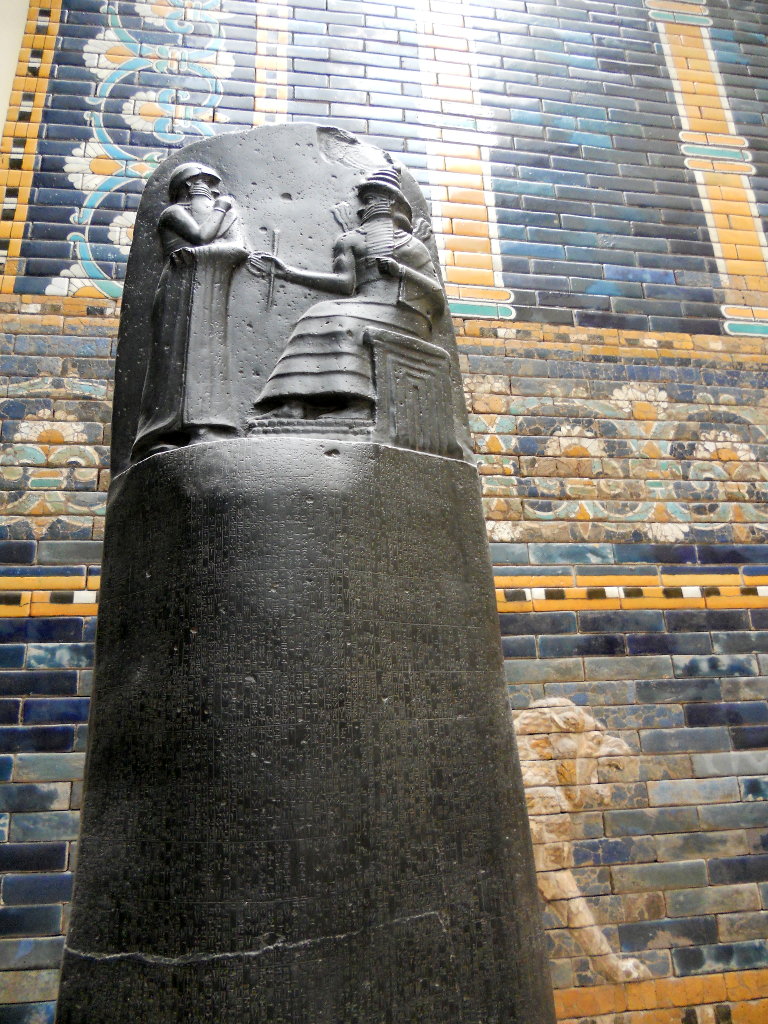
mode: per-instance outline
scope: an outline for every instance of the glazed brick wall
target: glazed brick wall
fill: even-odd
[[[257,2],[253,0],[33,1],[0,156],[0,377],[2,412],[0,575],[0,1024],[52,1021],[76,845],[97,602],[117,318],[132,222],[145,178],[168,151],[196,138],[272,121],[316,120],[370,135],[411,169],[427,192],[456,325],[493,556],[507,677],[518,726],[561,1024],[760,1024],[768,1018],[768,604],[767,410],[768,250],[765,240],[768,71],[768,4],[754,0],[658,0],[460,3],[454,0]]]

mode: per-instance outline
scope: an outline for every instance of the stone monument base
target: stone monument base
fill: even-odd
[[[497,622],[475,468],[458,460],[353,440],[266,436],[192,446],[147,458],[115,479],[109,508],[92,725],[74,915],[65,956],[58,1024],[178,1024],[181,1006],[185,1024],[553,1024],[552,997],[541,932],[525,805],[502,677]]]

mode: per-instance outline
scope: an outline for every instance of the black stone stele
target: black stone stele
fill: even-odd
[[[554,1024],[554,1009],[542,933],[524,796],[501,670],[499,634],[476,470],[470,459],[455,343],[423,197],[411,177],[374,146],[331,127],[286,124],[205,140],[178,152],[149,181],[140,207],[126,285],[118,353],[113,458],[87,778],[72,921],[65,953],[57,1022],[71,1024]]]

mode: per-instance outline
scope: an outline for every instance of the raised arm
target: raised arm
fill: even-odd
[[[265,252],[255,252],[249,256],[247,265],[250,272],[268,274],[274,271],[275,276],[294,283],[317,288],[325,291],[348,296],[354,293],[356,285],[355,259],[353,245],[348,235],[343,235],[335,242],[332,272],[311,271],[289,266],[276,256]]]

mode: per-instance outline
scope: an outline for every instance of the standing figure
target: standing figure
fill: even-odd
[[[186,444],[236,435],[238,431],[232,416],[231,375],[226,333],[228,296],[232,272],[247,256],[232,198],[219,195],[220,176],[211,168],[199,163],[184,163],[173,172],[167,189],[171,203],[159,217],[158,229],[166,262],[158,283],[152,311],[152,339],[140,408],[137,434],[133,446],[132,461]]]
[[[445,297],[430,254],[423,242],[413,235],[411,208],[401,190],[398,171],[393,166],[375,171],[358,187],[360,225],[343,233],[335,242],[332,273],[293,268],[271,253],[253,253],[247,263],[250,271],[272,274],[288,281],[338,294],[341,298],[322,301],[310,307],[297,322],[286,347],[255,403],[257,416],[304,419],[334,417],[372,419],[375,399],[371,350],[364,340],[367,328],[384,328],[415,339],[430,340],[433,319],[444,307]]]

